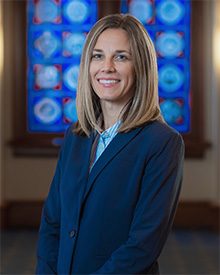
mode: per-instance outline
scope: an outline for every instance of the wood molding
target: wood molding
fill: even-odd
[[[196,229],[208,228],[213,230],[219,233],[219,215],[220,205],[213,205],[208,202],[204,201],[199,202],[195,201],[183,201],[179,203],[179,205],[176,214],[173,227],[175,228]],[[1,228],[39,228],[42,209],[44,201],[11,201],[1,206]]]
[[[7,32],[9,36],[6,42],[11,43],[17,47],[12,47],[13,51],[6,47],[7,56],[12,56],[11,59],[6,60],[6,63],[13,61],[10,66],[14,81],[13,87],[14,91],[13,96],[13,137],[10,143],[16,156],[37,156],[42,157],[49,156],[53,156],[57,157],[64,133],[45,133],[29,132],[27,126],[27,76],[27,62],[25,62],[27,55],[26,8],[27,0],[23,1],[4,1],[3,9],[3,13],[10,10],[10,19],[13,23],[11,30]],[[199,0],[197,1],[191,1],[191,70],[191,89],[190,93],[191,117],[191,128],[190,132],[182,135],[184,139],[185,145],[186,158],[203,158],[206,150],[210,146],[209,142],[205,140],[204,133],[204,68],[206,67],[204,56],[206,36],[204,30],[205,23],[204,12],[205,8],[204,1]],[[121,1],[117,0],[98,0],[98,19],[106,15],[120,12]],[[5,27],[7,24],[7,17],[4,22]]]

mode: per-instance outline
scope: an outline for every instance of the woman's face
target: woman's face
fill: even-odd
[[[124,106],[134,94],[134,69],[129,40],[126,31],[119,29],[107,29],[100,35],[95,46],[93,50],[92,57],[90,65],[90,74],[91,84],[95,92],[98,96],[100,98],[101,104],[109,102],[115,104],[116,104],[120,107],[124,107]]]

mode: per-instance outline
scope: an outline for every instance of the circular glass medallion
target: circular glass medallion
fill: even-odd
[[[35,42],[34,44],[37,49],[43,54],[45,58],[49,58],[57,50],[59,46],[59,42],[55,36],[50,32],[49,31],[45,31]]]
[[[163,33],[159,35],[156,41],[156,48],[158,53],[162,56],[168,58],[173,58],[178,56],[183,52],[184,48],[184,41],[183,37],[178,34],[177,32],[171,31],[166,31],[168,32],[163,32]]]
[[[64,84],[71,90],[76,90],[77,86],[79,71],[79,66],[75,65],[77,66],[74,66],[67,68],[68,69],[64,72],[63,77]]]
[[[129,13],[135,17],[143,23],[146,23],[152,18],[153,14],[153,7],[151,3],[147,0],[146,1],[140,0],[135,0],[130,4],[129,9]]]
[[[44,0],[40,2],[36,5],[36,16],[43,22],[51,22],[55,20],[58,15],[58,8],[54,2],[49,0]]]
[[[183,85],[184,81],[184,73],[175,65],[165,65],[160,68],[158,73],[159,79],[159,86],[166,92],[174,92],[176,91]]]
[[[164,24],[169,25],[174,25],[178,23],[183,19],[185,12],[184,7],[179,1],[169,0],[165,0],[160,2],[157,7],[157,15],[161,22],[162,21]]]
[[[61,106],[56,101],[51,99],[52,98],[42,98],[34,107],[34,113],[37,119],[38,118],[42,123],[47,124],[51,124],[55,122],[61,115],[62,113]]]
[[[64,40],[64,50],[66,50],[72,55],[76,56],[80,56],[82,53],[83,47],[86,39],[86,35],[82,34],[69,34]]]
[[[72,99],[70,100],[65,104],[64,103],[63,112],[65,117],[69,119],[72,123],[76,122],[78,118],[76,109],[76,105],[75,100]]]
[[[80,1],[76,0],[74,1],[72,1],[67,4],[64,9],[64,13],[68,19],[70,21],[73,23],[83,23],[88,17],[89,12],[89,8],[88,4],[84,1]]]
[[[60,74],[57,69],[53,66],[46,66],[48,67],[44,67],[37,72],[36,75],[36,84],[40,86],[41,88],[48,89],[52,88],[59,84],[60,78]]]
[[[167,123],[174,123],[176,119],[180,117],[182,114],[182,110],[181,106],[178,105],[174,100],[168,99],[164,101],[160,106],[163,117]]]

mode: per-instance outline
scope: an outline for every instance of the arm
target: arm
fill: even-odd
[[[154,143],[147,158],[145,169],[141,184],[141,188],[139,198],[134,212],[133,219],[130,229],[128,240],[113,252],[111,256],[100,269],[93,274],[138,274],[151,272],[151,268],[158,258],[160,254],[172,225],[177,205],[181,187],[182,177],[182,171],[184,152],[183,142],[181,136],[176,133],[170,132],[162,137],[158,137]]]
[[[59,189],[60,171],[61,153],[60,153],[55,173],[50,189],[49,194],[44,205],[42,213],[40,230],[39,231],[39,238],[37,252],[37,259],[38,263],[37,265],[36,274],[57,274],[57,260],[59,243],[60,225],[60,210]]]

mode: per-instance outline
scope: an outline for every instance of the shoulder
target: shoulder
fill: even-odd
[[[74,129],[74,124],[71,124],[67,129],[64,135],[62,146],[63,147],[71,141],[74,135],[73,131]]]
[[[142,133],[145,135],[149,136],[152,140],[160,140],[164,138],[174,137],[178,137],[181,141],[182,139],[182,137],[180,133],[165,123],[161,121],[157,120],[157,121],[152,122],[143,127]]]
[[[74,123],[70,125],[67,129],[65,133],[64,140],[65,141],[70,139],[73,140],[71,139],[76,139],[87,138],[86,134],[85,136],[81,136],[74,133],[74,129],[76,128],[76,123]]]
[[[74,134],[75,124],[71,124],[66,131],[64,137],[62,145],[62,150],[65,151],[70,151],[70,150],[75,148],[75,149],[82,143],[88,142],[89,138],[86,136],[81,136]]]
[[[154,151],[162,150],[166,147],[170,148],[172,150],[178,149],[182,151],[184,151],[184,142],[182,137],[180,133],[165,123],[161,121],[155,121],[150,123],[143,127],[141,134],[142,138],[147,141],[146,142],[150,148]]]

